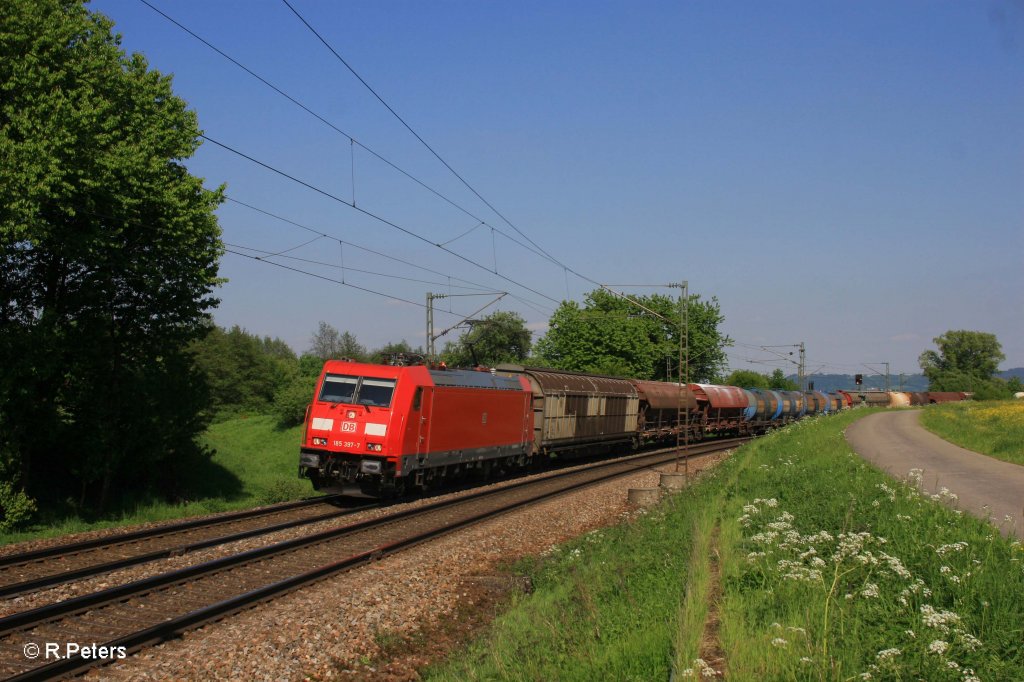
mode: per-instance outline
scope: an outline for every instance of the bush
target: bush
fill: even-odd
[[[6,533],[14,530],[28,521],[37,509],[36,502],[23,491],[15,489],[13,484],[9,482],[0,482],[0,532]]]
[[[301,375],[297,375],[275,392],[272,408],[273,415],[277,418],[281,426],[293,426],[299,424],[304,420],[306,408],[311,401],[315,385],[318,377],[312,377]]]

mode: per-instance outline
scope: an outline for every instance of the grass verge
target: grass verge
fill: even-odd
[[[497,619],[491,634],[445,664],[425,671],[426,680],[480,680],[503,679],[530,680],[639,680],[668,679],[671,667],[671,649],[676,628],[677,606],[683,598],[694,531],[704,489],[696,487],[675,497],[656,512],[639,516],[616,527],[594,531],[573,542],[553,549],[544,555],[521,563],[518,568],[531,577],[534,593],[517,599],[511,609]]]
[[[216,451],[213,458],[201,468],[191,472],[183,487],[192,491],[191,499],[175,504],[152,501],[139,503],[133,509],[102,519],[63,518],[40,522],[21,532],[0,534],[0,545],[79,532],[174,519],[240,509],[310,496],[314,493],[309,481],[296,478],[298,447],[302,426],[285,429],[277,428],[276,418],[268,416],[252,416],[232,419],[212,425],[203,436],[203,443]]]
[[[944,439],[967,449],[985,454],[1004,461],[1024,465],[1024,401],[1019,400],[1003,401],[970,401],[933,405],[922,411],[921,424],[929,430]]]
[[[1019,542],[1006,541],[993,527],[920,494],[916,485],[895,482],[853,454],[842,435],[846,425],[874,410],[861,410],[806,421],[750,444],[689,489],[665,501],[658,510],[617,527],[596,532],[517,567],[532,577],[536,592],[520,598],[476,643],[423,673],[427,680],[557,680],[697,678],[710,672],[701,657],[710,594],[717,591],[718,642],[730,680],[1024,680],[1024,553]],[[714,589],[707,562],[716,524],[722,582]]]

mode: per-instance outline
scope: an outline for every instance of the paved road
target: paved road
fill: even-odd
[[[894,410],[865,417],[848,427],[846,437],[852,448],[870,462],[897,478],[905,478],[911,468],[923,469],[923,488],[932,495],[944,486],[959,496],[958,507],[983,519],[988,518],[1006,534],[1024,538],[1024,466],[1008,463],[958,447],[925,430],[918,422],[920,410]],[[1007,515],[1014,520],[1011,524],[1003,520]]]

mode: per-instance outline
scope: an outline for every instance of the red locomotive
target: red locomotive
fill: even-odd
[[[318,382],[313,403],[307,408],[306,425],[300,456],[300,474],[310,477],[316,489],[360,490],[368,495],[400,491],[409,483],[421,488],[438,474],[477,468],[488,470],[496,464],[523,465],[532,451],[531,395],[524,380],[485,372],[429,369],[424,366],[392,366],[328,360]]]

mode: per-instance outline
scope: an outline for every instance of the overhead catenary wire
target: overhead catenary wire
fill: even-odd
[[[494,272],[485,266],[438,243],[432,241],[413,231],[337,196],[244,153],[201,132],[199,137],[266,169],[290,180],[325,197],[349,207],[354,210],[412,237],[442,250],[476,267],[495,275],[508,282],[548,300],[559,305],[559,301],[541,292],[498,272]]]
[[[436,158],[441,163],[468,189],[496,215],[552,262],[593,285],[607,289],[608,287],[570,267],[550,254],[535,242],[499,211],[472,186],[387,103],[383,98],[334,48],[295,8],[288,0],[281,0],[308,29],[358,81]],[[639,306],[636,301],[618,292],[612,292]]]
[[[452,280],[465,283],[472,286],[462,288],[477,288],[481,290],[488,290],[493,288],[467,279],[456,277],[392,255],[352,242],[344,240],[289,218],[226,195],[225,199],[230,202],[244,207],[261,214],[311,233],[316,234],[343,244],[392,261],[449,279],[449,287]],[[553,309],[517,295],[510,293],[508,295],[539,314],[551,313]]]
[[[496,215],[529,243],[525,244],[476,216],[470,211],[362,143],[309,107],[161,10],[146,0],[139,1],[174,25],[322,123],[349,140],[351,152],[352,174],[352,199],[350,203],[305,183],[307,187],[328,195],[357,210],[362,210],[356,204],[354,145],[359,145],[374,157],[452,206],[492,229],[492,248],[496,251],[493,241],[495,233],[562,268],[566,276],[570,273],[595,286],[603,286],[600,282],[579,272],[553,256],[541,247],[498,210],[472,186],[395,111],[313,27],[287,0],[283,2],[317,38],[388,110],[422,144],[465,186]],[[557,304],[555,299],[498,273],[495,254],[495,266],[492,273],[511,283],[526,289]],[[398,229],[403,229],[369,212],[364,212],[370,216],[376,218]],[[487,271],[487,268],[453,252],[449,252]],[[538,312],[537,308],[513,294],[508,294]],[[635,300],[623,295],[630,303],[637,304]],[[568,285],[566,281],[567,298],[571,298]],[[299,183],[299,179],[282,174]],[[214,139],[206,138],[218,145]]]
[[[440,282],[409,277],[356,268],[344,265],[343,251],[341,265],[294,256],[282,255],[291,250],[275,252],[225,241],[225,246],[260,254],[260,258],[265,260],[269,258],[277,257],[335,269],[343,270],[343,279],[345,272],[354,272],[386,278],[444,287],[444,286],[477,291],[472,294],[450,294],[451,296],[470,295],[481,295],[492,292],[480,290],[476,287],[469,287]]]
[[[565,265],[549,254],[500,212],[471,185],[430,145],[394,110],[377,92],[334,48],[287,0],[281,0],[309,30],[352,74],[432,155],[450,171],[453,175],[497,216],[553,262],[559,265]]]
[[[352,284],[351,283],[296,268],[271,260],[226,248],[225,251],[231,254],[243,257],[297,273],[333,283],[350,288],[422,308],[426,308],[426,304],[364,287]],[[441,312],[448,314],[459,315],[458,313],[450,313],[441,309]]]
[[[418,178],[366,145],[296,98],[286,92],[183,24],[153,5],[147,0],[138,0],[143,4],[183,31],[245,72],[349,141],[351,164],[351,181],[352,205],[356,205],[355,168],[355,147],[358,146],[386,165],[464,214],[490,227],[488,223],[463,206]],[[546,259],[557,265],[561,264],[534,244],[526,244],[498,229],[499,234],[536,255]]]

